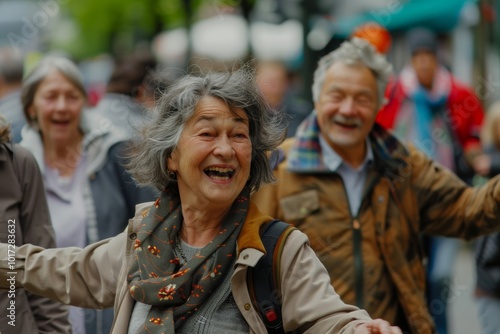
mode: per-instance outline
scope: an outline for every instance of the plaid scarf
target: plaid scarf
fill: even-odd
[[[289,171],[297,173],[329,173],[328,168],[324,164],[319,139],[320,130],[317,121],[317,112],[314,110],[301,124],[297,131],[294,142],[287,155],[287,167]],[[395,167],[401,162],[400,157],[408,154],[406,148],[392,135],[381,126],[375,123],[369,135],[370,142],[376,159],[381,163]]]
[[[288,154],[287,159],[288,157],[287,167],[289,171],[300,173],[307,173],[312,172],[314,173],[329,172],[328,168],[324,165],[319,140],[319,126],[317,122],[317,113],[314,109],[309,116],[303,121],[297,130],[295,138],[296,139]]]
[[[168,190],[164,191],[161,196],[155,203],[141,223],[134,246],[134,254],[135,258],[132,262],[128,274],[129,290],[133,299],[145,304],[152,305],[147,317],[139,333],[175,333],[175,329],[179,328],[219,286],[229,271],[235,257],[237,238],[245,220],[249,204],[249,189],[245,188],[235,201],[222,223],[219,234],[206,246],[197,253],[182,266],[173,251],[183,218],[179,196]]]

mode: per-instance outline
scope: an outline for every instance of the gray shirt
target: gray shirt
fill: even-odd
[[[369,142],[366,139],[367,151],[363,163],[357,168],[352,168],[349,164],[345,163],[341,157],[335,152],[320,134],[319,140],[323,156],[323,162],[328,169],[339,174],[343,180],[349,203],[352,216],[356,216],[360,207],[363,193],[364,185],[368,172],[368,167],[373,161],[373,152]]]
[[[83,191],[83,186],[85,179],[86,157],[82,153],[82,157],[79,161],[73,175],[67,177],[59,175],[58,171],[46,165],[44,179],[45,183],[46,195],[50,213],[52,218],[52,222],[55,232],[57,247],[71,247],[73,246],[82,248],[86,246],[87,216],[85,210]],[[72,326],[72,334],[85,334],[85,316],[84,309],[73,306],[69,306],[69,320]]]

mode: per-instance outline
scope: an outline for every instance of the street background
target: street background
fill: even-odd
[[[473,298],[475,280],[474,261],[473,252],[470,244],[463,241],[455,263],[453,290],[450,305],[450,333],[463,334],[477,334],[481,333],[479,322],[477,318],[477,309]]]

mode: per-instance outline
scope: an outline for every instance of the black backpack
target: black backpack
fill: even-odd
[[[248,280],[251,297],[254,304],[269,333],[273,334],[284,333],[282,321],[281,304],[280,269],[281,257],[286,238],[296,228],[291,225],[276,219],[265,225],[261,234],[261,239],[266,249],[266,253],[253,268],[249,268],[248,273]]]

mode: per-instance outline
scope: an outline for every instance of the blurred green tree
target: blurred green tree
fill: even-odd
[[[103,53],[110,53],[114,55],[130,52],[141,42],[150,42],[152,38],[163,30],[189,25],[192,20],[192,16],[204,2],[234,4],[235,0],[187,0],[86,0],[84,1],[68,1],[62,8],[66,16],[75,22],[76,28],[76,36],[65,48],[77,58],[87,58]]]

